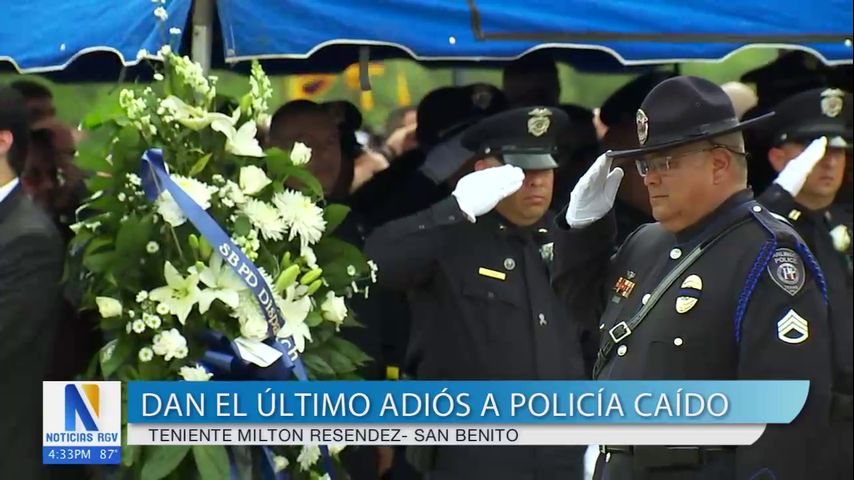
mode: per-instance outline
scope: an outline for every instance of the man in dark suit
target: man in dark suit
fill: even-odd
[[[60,281],[63,265],[62,240],[51,219],[22,192],[18,180],[27,155],[28,133],[27,111],[20,93],[6,87],[0,87],[0,384],[4,393],[0,396],[0,442],[0,478],[39,479],[45,477],[39,446],[42,429],[41,412],[41,382],[49,364],[57,321],[57,310],[60,304]]]

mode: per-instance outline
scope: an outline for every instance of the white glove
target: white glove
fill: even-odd
[[[824,157],[828,141],[826,137],[821,137],[811,142],[809,146],[799,155],[788,163],[778,175],[774,182],[776,183],[794,197],[798,195],[811,172],[817,163]]]
[[[619,167],[610,172],[611,160],[606,153],[599,156],[595,162],[581,178],[570,194],[570,200],[566,215],[567,224],[572,228],[578,229],[586,227],[605,216],[612,208],[621,181],[625,172]]]
[[[456,198],[461,210],[467,215],[470,221],[474,222],[476,217],[491,211],[500,201],[520,189],[523,184],[525,176],[524,171],[516,166],[508,165],[490,168],[470,173],[460,179],[452,195]]]

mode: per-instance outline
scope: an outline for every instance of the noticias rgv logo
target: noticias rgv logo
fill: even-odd
[[[101,392],[98,384],[65,384],[64,389],[64,432],[55,432],[46,433],[46,442],[72,442],[113,441],[118,434],[101,432],[99,426],[101,414]]]
[[[100,389],[98,385],[94,384],[81,384],[78,389],[76,385],[70,384],[65,386],[65,431],[76,431],[78,416],[86,431],[99,431],[94,419],[94,417],[100,417],[99,408]],[[89,407],[84,403],[83,396],[89,401]],[[82,391],[84,395],[79,394]]]

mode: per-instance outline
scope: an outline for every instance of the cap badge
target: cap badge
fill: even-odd
[[[821,109],[823,114],[828,117],[833,118],[838,116],[842,112],[844,104],[844,92],[838,89],[826,89],[821,94]]]
[[[636,116],[637,128],[638,139],[640,144],[643,145],[646,143],[648,137],[649,127],[649,120],[645,112],[641,109],[639,109]]]
[[[545,134],[550,126],[550,119],[551,111],[545,108],[536,108],[529,112],[530,117],[527,124],[529,133],[536,137],[539,137]]]

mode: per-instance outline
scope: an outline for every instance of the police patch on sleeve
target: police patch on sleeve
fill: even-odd
[[[787,248],[778,248],[774,253],[766,268],[773,282],[790,295],[794,296],[801,290],[805,283],[805,270],[804,265],[800,257],[794,250]]]

